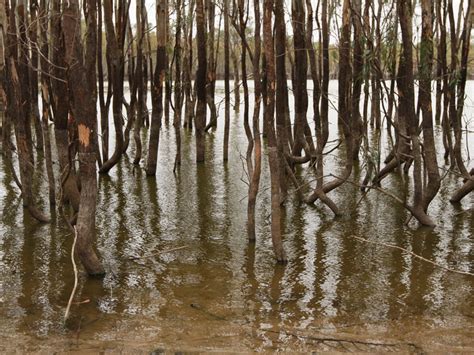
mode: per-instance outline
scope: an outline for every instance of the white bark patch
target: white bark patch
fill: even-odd
[[[82,124],[79,124],[78,127],[78,137],[81,144],[85,147],[89,146],[90,140],[90,135],[91,131],[89,128]]]

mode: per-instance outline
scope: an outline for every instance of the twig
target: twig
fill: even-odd
[[[369,189],[373,189],[382,193],[390,197],[395,200],[401,204],[408,209],[408,205],[400,198],[392,193],[388,191],[377,186],[371,185],[364,185],[347,179],[343,179],[343,178],[333,174],[329,174],[332,176],[337,179],[346,181],[348,183],[358,187],[363,187]]]
[[[343,344],[351,344],[356,346],[356,344],[360,345],[364,345],[370,347],[396,347],[407,346],[413,348],[419,348],[416,344],[412,343],[385,343],[373,341],[368,341],[352,339],[335,337],[327,336],[315,336],[298,334],[282,329],[278,331],[267,329],[263,330],[266,332],[278,334],[283,333],[290,336],[309,340],[324,344],[329,346],[331,345],[327,343],[339,343],[339,345],[345,348]]]
[[[270,329],[263,329],[264,332],[280,335],[280,333],[300,339],[304,339],[314,341],[318,343],[322,343],[328,346],[336,348],[331,343],[337,343],[341,347],[349,351],[344,344],[350,344],[355,346],[360,345],[364,345],[370,347],[399,347],[406,346],[417,349],[420,347],[413,343],[384,343],[375,341],[351,339],[327,336],[326,335],[316,336],[299,334],[283,329],[276,330]],[[190,306],[217,320],[230,322],[231,323],[243,325],[240,323],[209,311],[200,305],[195,303],[191,303]]]
[[[188,248],[188,246],[183,246],[174,248],[171,249],[165,250],[155,253],[149,255],[133,257],[130,257],[129,260],[133,260],[144,259],[154,257],[163,254],[183,249]]]
[[[409,254],[421,260],[429,263],[435,266],[443,269],[447,271],[464,275],[473,276],[474,276],[474,274],[469,272],[462,271],[449,268],[439,264],[429,259],[423,257],[411,251],[401,247],[395,245],[382,242],[378,241],[373,241],[356,236],[352,236],[352,239],[353,238],[360,241],[373,244],[380,245],[390,248],[397,249]]]
[[[469,209],[455,213],[454,215],[457,216],[464,214],[464,213],[474,211],[474,208],[469,208]]]
[[[77,230],[75,226],[74,225],[74,230],[75,236],[74,234],[74,239],[71,251],[71,259],[73,267],[74,273],[74,284],[65,313],[64,318],[64,322],[66,322],[69,316],[70,310],[71,305],[77,288],[78,280],[78,272],[74,257],[76,243],[77,241]]]

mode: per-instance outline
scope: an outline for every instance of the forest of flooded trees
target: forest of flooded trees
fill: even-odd
[[[385,229],[433,234],[446,223],[465,223],[458,233],[472,235],[474,171],[470,149],[474,149],[473,99],[469,79],[472,74],[471,31],[474,10],[469,0],[400,0],[314,0],[153,0],[0,0],[0,74],[2,202],[2,233],[8,236],[18,222],[32,228],[63,230],[68,242],[61,253],[73,253],[89,276],[102,276],[111,271],[109,251],[145,233],[167,234],[159,225],[171,226],[173,236],[199,225],[201,239],[221,218],[215,206],[218,191],[234,202],[223,213],[241,216],[231,222],[245,248],[263,240],[278,268],[302,257],[291,248],[287,236],[300,228],[288,221],[290,214],[316,210],[320,219],[308,224],[317,233],[323,233],[329,220],[351,234],[349,221],[358,219],[366,207],[375,202],[376,220],[367,217],[367,223],[384,223]],[[462,257],[468,264],[433,261],[430,253],[408,244],[378,240],[375,230],[367,234],[353,230],[357,243],[368,249],[374,244],[406,253],[472,281],[472,239],[467,238]],[[121,235],[120,242],[103,244],[105,233]],[[175,203],[156,192],[176,189]],[[141,252],[148,256],[156,244],[143,244]],[[243,256],[232,247],[228,260]],[[23,209],[7,205],[19,197]],[[127,186],[128,191],[112,193],[117,186]],[[106,220],[119,219],[113,228]],[[72,258],[62,258],[67,269]],[[131,221],[139,215],[131,234]],[[226,195],[237,184],[237,192]],[[358,249],[353,244],[346,252]],[[302,240],[310,236],[294,235]],[[8,246],[1,255],[8,256]]]

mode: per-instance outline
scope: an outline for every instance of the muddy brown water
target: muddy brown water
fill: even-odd
[[[269,183],[266,155],[257,211],[257,242],[249,245],[246,236],[246,178],[240,157],[247,149],[240,111],[231,117],[230,156],[227,166],[222,163],[223,111],[217,129],[206,136],[207,162],[197,167],[194,161],[194,135],[183,132],[183,161],[180,171],[174,176],[174,132],[171,124],[164,124],[161,135],[158,176],[149,179],[142,170],[133,167],[133,141],[130,153],[106,176],[100,176],[97,216],[98,248],[107,271],[104,279],[91,279],[80,273],[79,286],[70,320],[64,325],[62,319],[73,284],[73,275],[70,257],[72,237],[59,215],[49,225],[38,225],[23,211],[18,189],[0,156],[0,352],[98,352],[229,351],[236,352],[259,351],[397,351],[401,352],[446,351],[474,352],[474,277],[449,272],[398,250],[355,240],[355,236],[400,246],[446,267],[474,273],[474,240],[473,195],[468,196],[460,206],[452,206],[447,199],[461,182],[455,176],[447,175],[429,211],[438,224],[435,229],[420,228],[412,220],[407,226],[408,212],[386,196],[372,191],[363,199],[356,188],[348,184],[330,194],[345,212],[345,216],[335,219],[329,210],[317,203],[313,208],[289,197],[283,215],[284,244],[289,258],[288,265],[274,263],[270,236]],[[393,174],[382,185],[400,196],[412,186]],[[39,201],[47,211],[46,174],[38,170],[35,174]],[[336,151],[327,161],[326,172],[336,172],[343,168],[341,157]],[[332,139],[336,138],[335,111],[331,111]],[[470,152],[474,154],[474,135],[466,134]],[[309,181],[314,177],[305,170],[300,170],[300,178]],[[364,169],[360,165],[352,179],[360,179]],[[470,106],[466,112],[466,119],[470,119],[474,111]],[[218,94],[222,96],[222,83],[218,84]],[[333,81],[330,90],[338,92]]]

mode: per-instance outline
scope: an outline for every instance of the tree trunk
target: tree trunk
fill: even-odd
[[[260,7],[258,0],[254,0],[255,27],[254,44],[253,65],[254,87],[254,95],[255,103],[252,124],[253,141],[249,141],[249,146],[247,158],[247,164],[249,168],[249,192],[247,214],[248,218],[247,223],[247,234],[250,241],[256,240],[255,221],[255,209],[257,196],[259,191],[259,187],[261,171],[261,153],[260,122],[261,90],[260,65],[261,47],[261,22]],[[254,163],[251,162],[251,155],[253,149],[254,155]]]
[[[238,57],[239,59],[238,51],[238,47],[235,43],[232,47],[231,56],[233,68],[233,82],[234,90],[233,88],[234,94],[234,110],[237,112],[241,111],[240,110],[240,81],[239,68]]]
[[[350,176],[352,172],[353,158],[353,122],[350,108],[351,98],[351,80],[350,41],[351,33],[350,29],[351,9],[350,0],[344,0],[342,18],[342,26],[339,50],[339,57],[338,116],[338,122],[340,122],[344,137],[346,151],[345,168],[342,177],[338,177],[320,187],[317,186],[313,192],[306,200],[307,203],[314,203],[317,199],[321,199],[336,215],[341,214],[335,204],[324,195],[335,189],[344,183]],[[328,74],[328,68],[325,68],[325,58],[324,50],[325,42],[324,38],[326,35],[323,30],[323,74],[323,88],[323,96],[326,89],[326,85],[324,75]],[[326,106],[327,102],[322,102],[322,117],[327,115]],[[323,143],[327,141],[326,133],[323,127]],[[325,5],[323,1],[323,25],[325,21]]]
[[[39,68],[38,45],[38,19],[38,8],[38,4],[37,0],[30,0],[30,4],[29,8],[30,12],[30,21],[28,29],[31,52],[29,71],[30,96],[31,100],[30,105],[30,110],[31,120],[34,125],[36,141],[36,151],[43,153],[44,151],[44,142],[41,119],[40,116],[38,102],[38,72],[37,68]]]
[[[184,51],[183,62],[184,66],[183,71],[183,87],[185,98],[184,128],[192,129],[193,124],[195,103],[194,101],[191,77],[193,58],[192,38],[193,28],[193,16],[195,0],[191,0],[191,1],[188,7],[188,14],[183,26],[184,31]]]
[[[133,91],[137,90],[136,103],[137,107],[135,115],[134,138],[136,149],[135,156],[133,164],[138,165],[142,158],[142,151],[141,130],[144,120],[144,113],[145,109],[144,104],[144,92],[146,88],[147,77],[143,75],[144,58],[143,51],[143,42],[145,35],[145,31],[144,0],[137,0],[137,12],[136,16],[137,24],[137,49],[136,68]]]
[[[364,49],[364,39],[362,33],[362,0],[353,0],[352,7],[352,14],[351,14],[354,32],[354,41],[352,83],[351,108],[351,112],[353,123],[353,139],[354,143],[352,157],[354,161],[358,161],[360,148],[363,137],[363,124],[360,112],[360,101],[363,79],[364,57],[363,59]],[[376,80],[372,80],[373,86],[373,100],[372,107],[379,107],[380,105],[378,93],[376,85]]]
[[[27,209],[31,216],[41,222],[49,222],[49,219],[35,206],[32,188],[32,177],[33,163],[31,159],[33,154],[32,150],[31,135],[28,135],[29,118],[27,112],[29,111],[28,86],[27,51],[26,34],[23,32],[26,30],[25,21],[25,2],[21,0],[17,4],[16,8],[12,5],[9,12],[8,37],[5,48],[5,69],[6,75],[7,113],[11,118],[14,124],[19,165],[23,206]],[[16,21],[15,10],[20,23],[18,28],[20,40],[18,38],[16,29]],[[21,52],[18,52],[18,43],[20,44],[19,48]],[[20,72],[17,68],[21,68]]]
[[[472,24],[471,10],[472,6],[469,1],[465,17],[462,35],[461,60],[460,77],[458,83],[457,121],[458,121],[457,128],[455,132],[455,147],[457,164],[465,179],[463,186],[457,190],[451,198],[450,201],[454,203],[456,202],[460,202],[463,197],[474,190],[474,181],[473,170],[468,173],[461,156],[460,147],[462,143],[462,137],[461,120],[463,112],[465,95],[465,88],[467,76],[467,72],[470,44],[470,36]]]
[[[196,19],[197,39],[198,61],[198,66],[196,74],[197,106],[195,119],[196,135],[196,162],[204,162],[205,158],[205,128],[207,112],[206,105],[207,60],[206,49],[205,18],[204,19],[205,14],[203,0],[196,0]]]
[[[181,137],[180,133],[181,125],[182,99],[181,66],[181,47],[182,13],[184,7],[181,0],[176,0],[176,12],[177,16],[176,23],[175,46],[174,52],[175,60],[175,68],[174,111],[174,116],[173,125],[175,130],[176,148],[175,164],[174,165],[175,168],[181,164]]]
[[[97,55],[98,89],[100,112],[101,139],[102,147],[102,155],[103,161],[107,161],[109,157],[109,132],[108,109],[109,106],[105,99],[104,94],[104,83],[103,62],[102,45],[103,41],[102,24],[102,7],[101,4],[98,8],[98,28],[100,29],[97,34]],[[110,90],[110,82],[109,84],[109,88]],[[109,89],[107,92],[111,92]]]
[[[286,159],[290,156],[290,138],[292,134],[291,124],[288,128],[288,122],[290,122],[288,102],[288,91],[286,67],[286,27],[284,15],[284,9],[283,0],[276,0],[275,5],[275,50],[276,90],[275,94],[276,104],[276,130],[278,138],[279,156],[280,160],[279,164],[280,174],[279,180],[282,197],[282,201],[288,193],[288,182],[287,163]],[[268,134],[268,119],[264,123],[267,128],[263,130]]]
[[[215,65],[216,67],[215,58],[215,30],[214,26],[215,16],[215,6],[214,1],[206,0],[206,5],[208,17],[207,26],[208,24],[208,33],[207,40],[208,50],[207,57],[208,55],[207,80],[206,86],[207,98],[207,103],[209,107],[210,113],[210,120],[205,129],[206,132],[211,128],[217,128],[217,111],[215,103],[215,86],[216,78]]]
[[[48,180],[49,194],[49,200],[51,205],[55,205],[56,201],[56,197],[55,180],[52,159],[52,153],[49,129],[50,109],[51,109],[50,96],[50,82],[49,78],[50,68],[47,58],[49,58],[48,34],[48,22],[47,18],[48,10],[46,0],[41,0],[40,3],[39,19],[40,33],[40,49],[41,57],[40,61],[41,65],[41,86],[42,108],[42,117],[41,117],[43,137],[45,162]]]
[[[427,172],[428,181],[425,185],[422,201],[422,208],[426,214],[430,203],[436,195],[440,187],[440,178],[435,146],[433,127],[433,119],[431,97],[432,66],[433,62],[433,31],[432,26],[434,14],[433,13],[433,5],[432,0],[421,0],[422,14],[422,29],[420,47],[420,65],[419,69],[420,83],[419,101],[422,113],[422,121],[423,139],[424,143],[423,148],[425,168]]]
[[[230,85],[229,81],[230,71],[230,55],[229,16],[229,0],[224,0],[224,10],[223,8],[224,16],[224,69],[225,111],[224,134],[223,153],[223,157],[224,163],[228,161],[229,138],[230,124]],[[256,78],[253,79],[257,82]],[[258,4],[255,5],[257,8]]]
[[[159,138],[163,113],[164,109],[163,102],[163,92],[167,66],[166,51],[167,40],[166,25],[166,19],[168,3],[167,0],[159,0],[157,3],[157,10],[157,60],[154,74],[153,85],[151,89],[152,99],[152,115],[150,129],[149,145],[146,169],[147,175],[152,176],[156,175],[157,162],[158,158]]]
[[[278,262],[286,262],[287,258],[282,244],[281,221],[280,190],[280,173],[277,141],[274,124],[275,102],[275,56],[272,32],[272,16],[274,5],[274,0],[264,0],[263,29],[263,39],[266,62],[267,90],[267,97],[265,101],[265,111],[264,118],[267,122],[268,134],[268,151],[271,181],[271,230],[272,242],[275,255]]]
[[[422,172],[421,149],[419,140],[418,121],[416,117],[414,102],[414,85],[413,64],[412,21],[412,15],[411,0],[406,2],[401,2],[397,4],[397,10],[399,17],[402,35],[402,47],[403,55],[400,62],[397,83],[399,95],[399,114],[400,120],[405,120],[410,138],[412,147],[412,152],[414,167],[413,175],[414,189],[414,198],[413,207],[410,209],[415,218],[421,223],[425,225],[433,226],[435,224],[426,213],[423,204],[423,191]],[[425,97],[423,102],[425,107],[424,113],[424,121],[429,119],[425,115],[431,115],[431,102],[427,103]],[[425,21],[423,30],[426,42],[426,24]],[[420,94],[427,95],[426,91]],[[427,0],[423,0],[425,5]],[[432,85],[429,81],[428,86]],[[426,46],[428,43],[422,43]],[[430,74],[427,75],[429,80]],[[427,80],[425,75],[424,80]]]
[[[106,174],[118,163],[123,153],[124,141],[123,124],[122,107],[123,103],[124,61],[123,48],[125,37],[128,9],[125,8],[125,0],[119,0],[116,15],[116,27],[114,30],[113,17],[112,0],[104,0],[104,19],[106,31],[107,45],[107,55],[109,63],[108,77],[109,87],[111,84],[113,91],[113,96],[112,107],[115,130],[115,147],[113,155],[109,159],[103,163],[102,167],[99,169],[99,173]]]
[[[98,133],[94,129],[96,125],[96,110],[93,97],[94,93],[90,91],[87,78],[93,76],[89,71],[95,69],[95,56],[85,56],[87,62],[83,63],[83,52],[80,32],[80,17],[78,0],[69,0],[62,16],[65,46],[65,57],[68,68],[68,85],[71,96],[71,109],[78,125],[79,159],[81,186],[81,195],[79,212],[77,220],[77,238],[76,253],[89,275],[101,275],[105,273],[104,269],[93,247],[96,238],[95,229],[95,222],[97,191],[96,160],[96,151],[94,135]],[[96,24],[96,0],[87,0],[85,5],[88,31],[92,31]],[[90,36],[86,44],[86,54],[96,50],[95,36]]]
[[[64,55],[65,50],[63,34],[61,22],[61,0],[53,0],[52,5],[51,24],[51,37],[52,59],[51,73],[56,80],[51,81],[52,94],[50,98],[52,105],[54,120],[56,148],[58,153],[60,173],[59,177],[62,194],[60,202],[69,202],[75,214],[79,209],[80,194],[78,186],[74,164],[72,164],[74,146],[74,142],[69,141],[68,125],[73,127],[74,123],[73,120],[68,120],[69,108],[69,101],[67,97],[67,89],[66,65]]]

